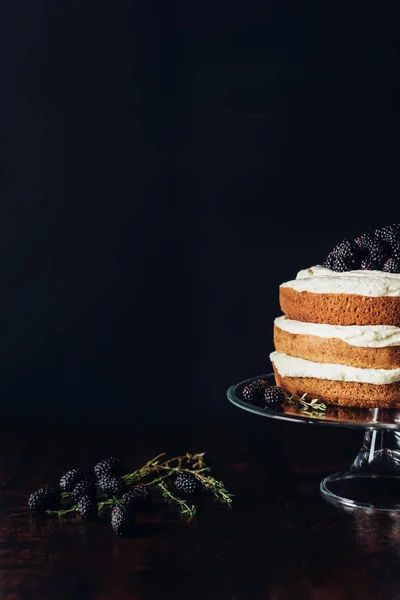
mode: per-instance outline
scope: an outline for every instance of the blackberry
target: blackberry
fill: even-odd
[[[360,268],[363,270],[373,270],[373,264],[371,260],[367,258],[361,261],[361,263]]]
[[[246,401],[251,402],[255,401],[256,399],[261,398],[265,389],[269,385],[264,379],[258,379],[253,381],[249,384],[244,387],[242,391],[242,394]]]
[[[365,252],[354,240],[345,239],[337,244],[326,258],[322,265],[326,268],[329,268],[336,271],[344,271],[353,270],[359,268],[360,264]]]
[[[120,498],[126,493],[127,489],[125,482],[119,477],[109,475],[105,475],[98,481],[98,485],[107,497],[113,497]]]
[[[358,246],[353,240],[345,239],[337,244],[333,249],[331,253],[337,257],[354,257],[357,251]]]
[[[119,505],[127,508],[131,508],[139,504],[142,504],[149,499],[149,495],[147,486],[142,485],[136,485],[131,489],[123,495],[122,499]]]
[[[94,467],[94,471],[97,479],[101,479],[105,475],[122,475],[124,472],[124,467],[123,463],[119,458],[115,457],[109,457],[98,462]]]
[[[323,263],[323,267],[331,269],[336,259],[336,255],[331,252],[326,258]]]
[[[400,273],[400,261],[395,259],[396,258],[390,258],[384,263],[383,268],[384,273],[385,272],[394,273]]]
[[[265,390],[264,397],[265,402],[267,407],[275,408],[279,406],[284,402],[285,398],[285,394],[282,388],[278,386],[272,386]]]
[[[389,248],[385,243],[380,240],[376,240],[370,245],[368,253],[368,257],[372,264],[374,269],[380,270],[383,266],[384,263],[389,256]]]
[[[39,512],[43,511],[43,512],[47,509],[57,509],[60,504],[60,494],[58,490],[50,486],[46,485],[34,492],[29,496],[28,503],[29,508],[33,511]]]
[[[86,496],[90,496],[90,497],[94,495],[95,489],[92,483],[91,483],[86,480],[82,480],[77,483],[74,487],[71,492],[71,497],[74,502],[78,502],[81,497]]]
[[[371,233],[366,233],[355,239],[355,241],[357,245],[360,250],[368,251],[371,244],[375,241],[375,236]]]
[[[269,385],[266,380],[260,379],[259,379],[252,381],[251,384],[250,384],[257,394],[262,394],[267,386]]]
[[[379,229],[375,231],[376,236],[383,240],[391,245],[397,244],[400,240],[400,224],[393,224]]]
[[[75,486],[78,482],[85,480],[84,474],[78,469],[72,469],[64,474],[61,478],[59,484],[62,491],[70,492]]]
[[[400,261],[400,243],[395,243],[397,244],[392,245],[391,250],[391,258],[395,259],[396,261]]]
[[[339,272],[343,272],[357,269],[361,265],[352,258],[348,257],[346,258],[342,256],[337,256],[334,261],[331,267],[333,271]]]
[[[179,492],[188,495],[192,495],[198,493],[201,489],[201,484],[199,480],[195,476],[188,473],[179,473],[175,480],[175,486]]]
[[[256,388],[253,387],[252,384],[248,384],[243,388],[242,393],[243,396],[246,401],[250,403],[254,401],[259,395]]]
[[[114,531],[118,535],[126,535],[132,533],[134,524],[134,510],[118,505],[112,509],[111,514],[111,525]]]
[[[96,514],[97,510],[97,504],[95,500],[91,497],[87,495],[84,495],[79,498],[78,503],[78,514],[85,519],[92,517]]]

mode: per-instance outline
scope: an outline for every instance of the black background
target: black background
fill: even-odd
[[[400,50],[397,3],[297,2],[196,3],[184,2],[121,2],[3,0],[0,8],[1,86],[0,137],[0,304],[1,308],[0,375],[3,415],[81,415],[118,413],[134,419],[211,417],[226,410],[225,388],[232,382],[270,370],[268,355],[272,348],[272,320],[279,314],[278,285],[304,267],[321,262],[336,240],[399,220],[399,166]]]

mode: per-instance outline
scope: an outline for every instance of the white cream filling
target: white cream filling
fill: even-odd
[[[270,355],[270,359],[279,373],[283,377],[307,377],[337,381],[346,381],[375,384],[388,384],[400,381],[400,368],[394,369],[372,369],[327,363],[318,363],[295,357],[274,351]]]
[[[311,335],[324,338],[333,338],[342,340],[353,346],[377,348],[392,346],[400,346],[400,328],[395,326],[381,325],[371,326],[373,325],[362,326],[354,325],[348,326],[344,326],[303,322],[289,319],[283,315],[275,319],[274,324],[279,328],[289,333],[294,334]]]
[[[400,296],[400,273],[388,273],[381,271],[355,270],[343,272],[336,272],[318,265],[299,271],[295,280],[285,282],[281,284],[281,287],[288,287],[300,292],[305,291],[309,292],[327,294],[332,293],[355,294],[374,297],[395,296]]]

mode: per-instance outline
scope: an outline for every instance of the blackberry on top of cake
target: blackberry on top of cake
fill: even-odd
[[[361,269],[364,270],[381,270],[392,273],[400,273],[400,224],[393,224],[361,235],[354,239],[346,239],[338,243],[328,255],[324,261],[323,266],[339,272]]]
[[[274,369],[276,382],[289,393],[308,394],[330,403],[359,406],[400,407],[400,224],[393,224],[338,243],[321,264],[301,270],[296,279],[280,284],[280,306],[284,314],[274,321],[274,337],[275,351],[270,356]]]

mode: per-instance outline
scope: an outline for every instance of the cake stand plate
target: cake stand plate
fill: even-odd
[[[364,437],[362,447],[348,471],[330,475],[321,481],[320,490],[325,499],[337,505],[384,511],[400,511],[400,409],[369,408],[353,408],[327,404],[325,412],[304,407],[296,401],[291,404],[288,400],[276,410],[265,407],[263,402],[251,404],[245,401],[242,394],[243,387],[255,379],[266,379],[270,385],[275,385],[273,373],[268,374],[252,377],[231,386],[227,391],[227,396],[230,402],[242,409],[260,416],[311,425],[331,426],[364,429]]]

